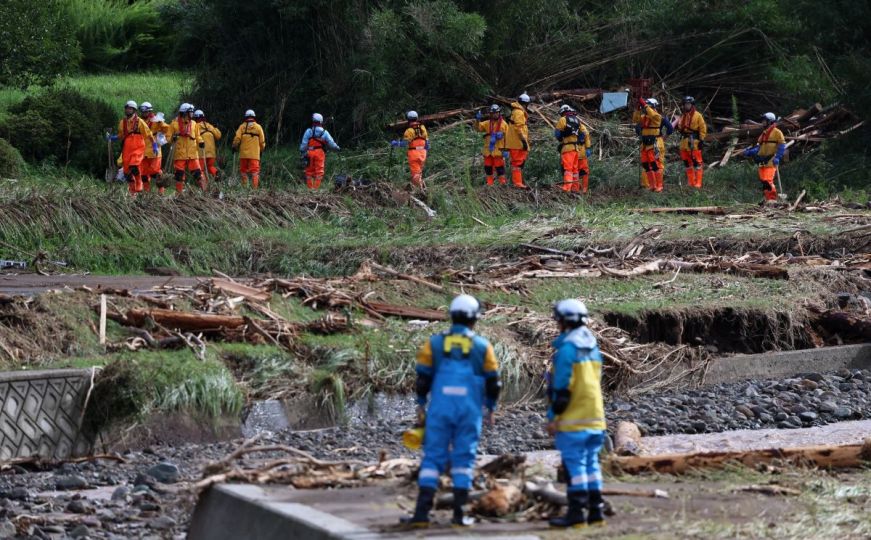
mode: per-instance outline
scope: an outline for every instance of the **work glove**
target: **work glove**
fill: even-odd
[[[496,140],[502,140],[504,137],[504,133],[503,132],[499,132],[495,133]]]
[[[478,110],[475,116],[476,120],[481,121],[483,120],[483,115],[482,111]]]
[[[638,100],[639,108],[643,110],[646,109],[647,105],[647,104],[643,98],[639,98]]]
[[[396,140],[392,140],[390,143],[391,146],[395,148],[399,147],[400,145],[400,141]]]
[[[772,160],[772,164],[775,166],[778,166],[780,162],[780,159],[776,157]]]
[[[105,140],[108,141],[117,141],[119,136],[111,134],[107,132],[105,135]]]
[[[586,151],[586,156],[589,158],[592,154],[592,149],[590,148],[589,147]]]
[[[152,150],[154,154],[157,154],[159,152],[159,148],[160,148],[157,142],[156,141],[152,143]]]
[[[510,153],[507,151],[503,151],[502,153],[503,159],[506,163],[510,162]]]
[[[428,151],[430,148],[430,141],[426,139],[424,149]]]

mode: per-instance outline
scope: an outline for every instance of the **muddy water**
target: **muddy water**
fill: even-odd
[[[870,420],[848,421],[808,428],[792,429],[737,430],[718,433],[671,435],[647,437],[642,439],[643,453],[647,455],[719,451],[741,451],[770,448],[782,448],[821,445],[841,445],[862,443],[865,439],[871,437],[871,419]]]

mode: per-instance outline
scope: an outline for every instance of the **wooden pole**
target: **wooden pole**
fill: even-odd
[[[107,297],[105,294],[101,294],[100,299],[100,309],[99,332],[99,345],[105,345],[106,341],[107,312]]]

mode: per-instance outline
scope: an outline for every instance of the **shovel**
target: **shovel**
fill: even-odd
[[[105,180],[107,184],[111,183],[115,177],[116,171],[115,167],[113,163],[113,147],[112,140],[108,138],[107,143],[107,148],[108,156],[107,167],[105,171]],[[106,133],[108,136],[110,132],[107,129]]]
[[[778,184],[778,198],[782,200],[787,200],[788,198],[787,194],[783,190],[781,179],[780,171],[778,166],[776,169],[776,176]]]

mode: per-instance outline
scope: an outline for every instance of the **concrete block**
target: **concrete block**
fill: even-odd
[[[871,344],[860,344],[812,349],[776,352],[748,355],[739,355],[713,360],[708,368],[705,379],[706,385],[740,381],[750,379],[759,379],[789,377],[803,373],[817,373],[833,372],[843,368],[854,369],[871,369]]]

